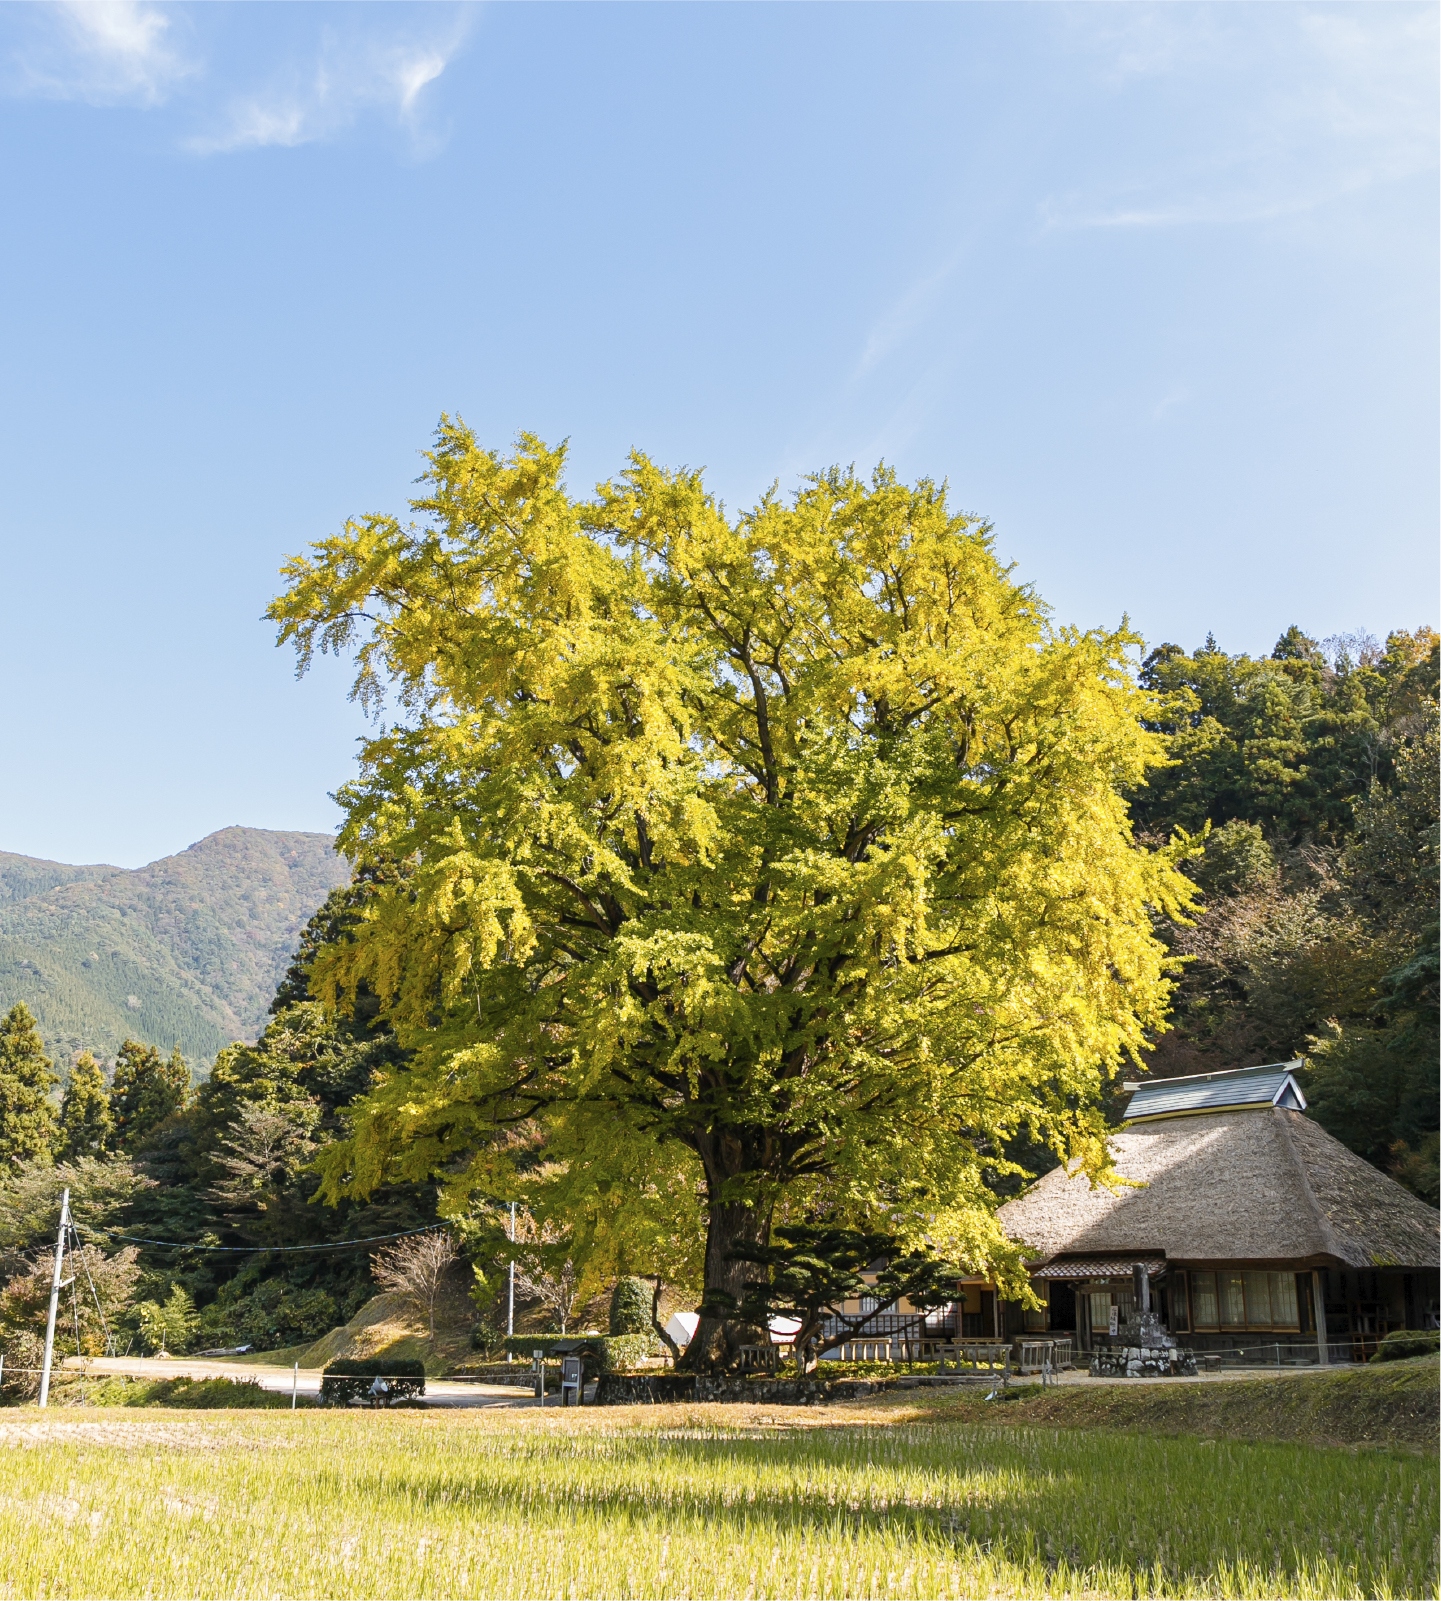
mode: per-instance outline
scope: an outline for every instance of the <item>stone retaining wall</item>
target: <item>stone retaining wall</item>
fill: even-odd
[[[534,1371],[529,1364],[516,1363],[509,1371],[491,1372],[463,1372],[446,1375],[446,1379],[458,1382],[473,1382],[491,1385],[506,1385],[534,1389]],[[548,1394],[559,1386],[560,1367],[558,1362],[546,1366],[546,1378]]]
[[[683,1402],[757,1403],[791,1405],[810,1405],[833,1400],[852,1400],[893,1390],[927,1387],[950,1387],[967,1381],[949,1377],[913,1375],[890,1378],[821,1380],[807,1379],[754,1379],[721,1375],[694,1375],[675,1373],[655,1375],[610,1373],[599,1376],[594,1405],[661,1404]]]
[[[1089,1369],[1090,1375],[1098,1377],[1143,1377],[1196,1376],[1197,1368],[1193,1352],[1165,1346],[1116,1345],[1093,1352]]]

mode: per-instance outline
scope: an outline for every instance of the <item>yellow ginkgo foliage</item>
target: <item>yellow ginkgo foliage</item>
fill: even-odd
[[[306,665],[315,647],[355,654],[361,700],[398,707],[397,719],[364,745],[360,779],[341,790],[347,855],[399,863],[353,936],[320,963],[322,999],[337,1007],[365,980],[414,1056],[358,1105],[351,1138],[330,1152],[329,1193],[364,1193],[387,1177],[442,1175],[455,1193],[520,1194],[629,1270],[682,1272],[691,1258],[718,1305],[756,1270],[728,1254],[784,1217],[859,1220],[1023,1283],[993,1212],[1007,1141],[1022,1131],[1099,1176],[1107,1171],[1099,1089],[1164,1016],[1170,980],[1151,918],[1183,912],[1189,891],[1170,851],[1147,851],[1134,841],[1121,791],[1165,757],[1126,659],[1131,633],[1062,629],[996,559],[989,528],[950,510],[943,485],[832,470],[731,517],[691,471],[665,471],[641,454],[586,501],[562,485],[563,452],[523,435],[510,456],[482,449],[462,423],[442,420],[413,523],[368,516],[290,562],[272,614]],[[738,1332],[707,1317],[693,1350],[715,1360]]]

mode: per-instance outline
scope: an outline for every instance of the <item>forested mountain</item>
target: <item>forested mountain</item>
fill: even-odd
[[[255,1038],[304,924],[333,887],[349,879],[348,865],[335,855],[331,835],[233,827],[216,832],[179,853],[132,871],[103,865],[76,867],[0,852],[0,1011],[23,999],[36,1018],[53,1061],[66,1073],[77,1051],[87,1048],[109,1060],[128,1036],[169,1051],[176,1045],[195,1066],[206,1067],[228,1041]]]

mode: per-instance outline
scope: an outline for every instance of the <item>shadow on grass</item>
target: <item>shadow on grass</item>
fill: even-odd
[[[1120,1569],[1148,1588],[1159,1574],[1173,1588],[1244,1563],[1285,1581],[1336,1564],[1358,1592],[1431,1593],[1434,1589],[1435,1485],[1424,1464],[1410,1458],[1318,1453],[1296,1446],[993,1428],[965,1434],[921,1426],[880,1431],[852,1426],[751,1436],[704,1436],[680,1430],[636,1437],[475,1435],[432,1466],[418,1466],[409,1451],[397,1451],[384,1468],[320,1467],[316,1486],[325,1495],[358,1496],[382,1518],[410,1509],[489,1519],[588,1519],[637,1526],[719,1525],[740,1539],[899,1537],[930,1542],[960,1557],[968,1549],[1025,1566]],[[1432,1497],[1429,1521],[1415,1495]]]

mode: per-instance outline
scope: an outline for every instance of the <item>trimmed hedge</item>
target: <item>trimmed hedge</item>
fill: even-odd
[[[323,1371],[321,1389],[322,1404],[346,1405],[353,1399],[362,1398],[372,1405],[390,1406],[414,1396],[423,1396],[425,1389],[425,1368],[421,1360],[382,1357],[364,1360],[340,1359],[332,1361]],[[386,1388],[378,1393],[374,1388],[377,1379],[384,1380]]]
[[[1441,1334],[1436,1331],[1410,1330],[1399,1330],[1388,1334],[1382,1341],[1370,1361],[1377,1362],[1422,1356],[1435,1353],[1441,1345]]]
[[[641,1334],[649,1336],[651,1332],[652,1289],[646,1282],[636,1277],[627,1277],[619,1280],[613,1290],[609,1310],[609,1333],[613,1336]]]
[[[643,1334],[606,1336],[511,1336],[502,1341],[503,1349],[528,1362],[536,1349],[542,1350],[548,1360],[555,1360],[564,1354],[579,1354],[584,1358],[587,1377],[638,1365],[642,1359],[652,1354],[654,1342],[651,1336]],[[556,1346],[571,1347],[564,1351],[555,1350]]]

